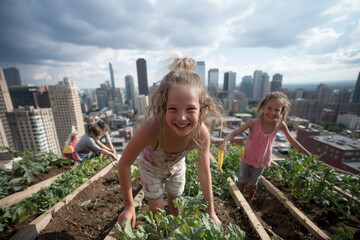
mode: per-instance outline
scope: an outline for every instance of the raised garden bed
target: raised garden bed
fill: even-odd
[[[104,159],[98,158],[98,159],[85,162],[83,166],[66,172],[49,187],[44,189],[40,192],[35,194],[31,197],[9,207],[10,208],[1,209],[1,215],[0,219],[3,230],[0,233],[0,238],[5,239],[9,238],[20,231],[29,224],[33,224],[33,222],[39,221],[43,222],[49,215],[51,218],[51,214],[46,214],[46,210],[56,205],[60,200],[60,204],[66,202],[66,199],[69,194],[82,184],[88,181],[88,177],[92,176],[107,164],[113,160],[102,158]],[[41,216],[41,220],[39,220],[39,216]]]

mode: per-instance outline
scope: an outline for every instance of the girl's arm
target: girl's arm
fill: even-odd
[[[111,157],[115,159],[113,160],[118,160],[118,159],[117,155],[112,152],[107,148],[105,149],[106,148],[101,148],[99,151],[104,154],[107,155],[111,156]]]
[[[218,148],[225,150],[226,150],[227,145],[229,141],[233,140],[234,136],[235,137],[246,130],[252,128],[252,122],[250,119],[249,121],[244,124],[244,125],[228,134],[225,136],[223,141],[219,146]],[[250,135],[250,132],[249,133]]]
[[[201,130],[202,148],[203,149],[199,149],[198,158],[198,176],[202,191],[205,199],[208,203],[207,211],[210,217],[221,226],[221,223],[216,214],[214,208],[213,196],[212,187],[212,182],[210,170],[210,135],[208,130],[206,126],[202,123]]]
[[[101,148],[106,150],[110,152],[112,152],[112,151],[109,147],[104,144],[99,140],[96,141],[96,142]]]
[[[112,151],[115,155],[116,153],[115,147],[114,149],[112,142],[111,141],[110,135],[108,131],[105,132],[106,146],[110,149],[111,153]]]
[[[283,132],[290,143],[290,144],[304,154],[308,156],[310,156],[311,155],[309,151],[308,151],[295,139],[293,137],[290,133],[286,124],[283,120],[280,124],[280,128],[279,129]]]
[[[131,166],[137,158],[140,153],[146,146],[151,145],[153,138],[154,140],[153,128],[151,124],[144,124],[136,133],[131,139],[124,150],[120,159],[118,166],[119,179],[124,202],[125,202],[125,208],[118,218],[118,222],[123,228],[125,223],[128,218],[131,222],[131,227],[135,228],[136,217],[134,204],[132,192],[131,179]]]

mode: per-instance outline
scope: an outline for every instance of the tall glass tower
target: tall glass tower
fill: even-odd
[[[109,61],[109,68],[110,72],[111,84],[113,85],[110,87],[114,89],[115,87],[114,77],[112,65]]]
[[[136,60],[137,67],[138,85],[139,91],[139,95],[143,95],[148,96],[149,94],[148,81],[147,74],[146,61],[144,58],[140,58]]]

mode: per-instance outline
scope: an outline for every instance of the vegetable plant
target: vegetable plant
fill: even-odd
[[[152,211],[147,211],[143,214],[139,214],[137,218],[143,223],[143,225],[139,225],[132,231],[129,219],[125,224],[124,231],[117,222],[115,232],[118,238],[126,240],[129,239],[177,239],[205,239],[233,239],[239,240],[244,239],[245,234],[238,226],[230,224],[224,232],[223,226],[220,226],[211,219],[208,214],[202,211],[207,207],[199,198],[187,197],[180,197],[174,200],[174,204],[181,210],[181,214],[177,216],[167,215],[165,211],[160,209],[153,217]]]

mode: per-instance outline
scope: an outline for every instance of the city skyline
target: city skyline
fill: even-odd
[[[231,71],[236,73],[236,85],[240,83],[243,76],[252,75],[257,69],[267,73],[271,77],[277,73],[283,75],[283,84],[324,82],[347,80],[356,80],[359,71],[360,55],[360,22],[358,18],[360,3],[356,1],[339,0],[322,2],[304,1],[271,1],[241,2],[235,1],[223,3],[219,1],[185,1],[170,3],[163,1],[116,1],[108,3],[80,1],[75,2],[61,1],[38,2],[34,0],[30,1],[13,1],[5,0],[0,2],[0,27],[2,34],[0,41],[0,68],[15,67],[19,69],[23,84],[31,83],[37,86],[56,84],[65,77],[69,77],[80,88],[97,88],[102,83],[110,79],[108,63],[112,63],[116,86],[123,88],[125,84],[125,75],[134,76],[137,84],[136,59],[143,58],[147,61],[149,87],[161,78],[167,66],[167,59],[176,54],[205,62],[207,77],[208,69],[219,68],[219,83],[222,84],[224,73]]]

